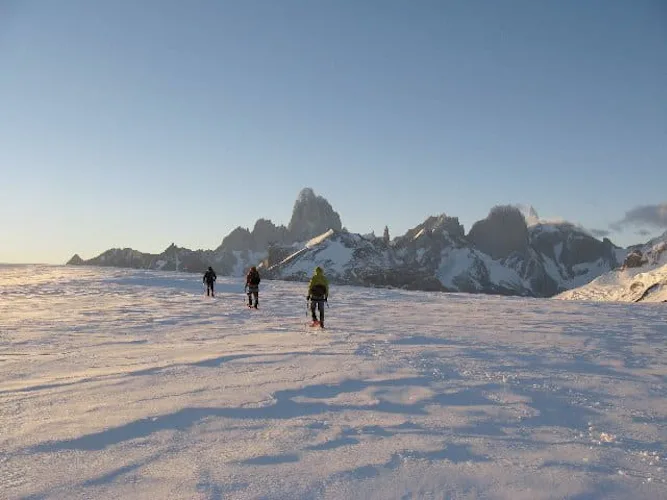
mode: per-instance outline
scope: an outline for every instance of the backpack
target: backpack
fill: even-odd
[[[247,279],[247,283],[254,286],[259,285],[261,279],[258,272],[256,271],[250,271],[248,274]]]
[[[311,292],[311,297],[324,297],[326,294],[326,289],[325,285],[321,284],[316,284],[311,287],[310,293]]]

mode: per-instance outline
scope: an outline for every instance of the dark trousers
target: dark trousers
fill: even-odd
[[[206,293],[207,296],[214,296],[214,282],[207,282],[206,284],[207,288]]]
[[[322,325],[324,322],[324,299],[311,299],[311,304],[310,304],[312,319],[313,321],[317,321],[316,308],[318,309],[319,313],[319,320]]]
[[[257,308],[258,304],[258,287],[249,286],[247,291],[248,301],[248,306],[253,306],[253,296],[254,298],[254,307]]]

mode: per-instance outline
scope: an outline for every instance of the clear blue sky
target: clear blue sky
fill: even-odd
[[[498,203],[531,203],[543,218],[560,217],[593,229],[622,228],[609,237],[623,246],[648,239],[638,228],[657,234],[667,229],[667,214],[659,211],[667,202],[667,3],[661,0],[470,1],[422,0],[285,0],[189,1],[151,0],[64,1],[6,0],[0,2],[0,262],[63,262],[76,252],[88,259],[109,248],[129,246],[142,251],[160,252],[172,242],[190,248],[215,248],[235,226],[251,227],[260,216],[287,225],[297,193],[307,185],[329,200],[349,231],[381,233],[386,223],[394,237],[437,213],[458,216],[467,229]]]

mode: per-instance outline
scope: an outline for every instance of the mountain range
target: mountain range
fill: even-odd
[[[87,261],[75,254],[66,264],[202,272],[210,265],[221,275],[242,276],[250,265],[259,265],[264,278],[303,281],[309,278],[315,266],[321,265],[332,283],[402,288],[429,291],[447,291],[543,297],[549,297],[586,284],[601,275],[618,267],[633,250],[616,247],[609,239],[599,240],[580,227],[570,223],[541,221],[534,209],[508,205],[493,207],[486,218],[475,223],[467,234],[457,218],[443,214],[430,217],[402,235],[391,239],[387,227],[381,237],[350,232],[342,226],[340,217],[327,200],[308,187],[298,194],[288,226],[276,225],[269,219],[258,219],[252,230],[238,226],[213,250],[192,250],[171,245],[160,254],[143,253],[133,249],[111,249]]]

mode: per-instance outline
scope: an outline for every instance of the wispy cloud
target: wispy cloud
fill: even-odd
[[[589,229],[590,234],[591,234],[597,238],[603,238],[609,236],[610,232],[611,231],[600,229]]]
[[[635,233],[640,236],[644,237],[648,236],[652,234],[652,232],[646,229],[640,229],[635,232]]]
[[[636,207],[626,212],[624,218],[619,221],[610,224],[610,229],[614,231],[620,231],[629,226],[636,227],[649,227],[662,229],[667,228],[667,202],[654,205],[645,205]]]

